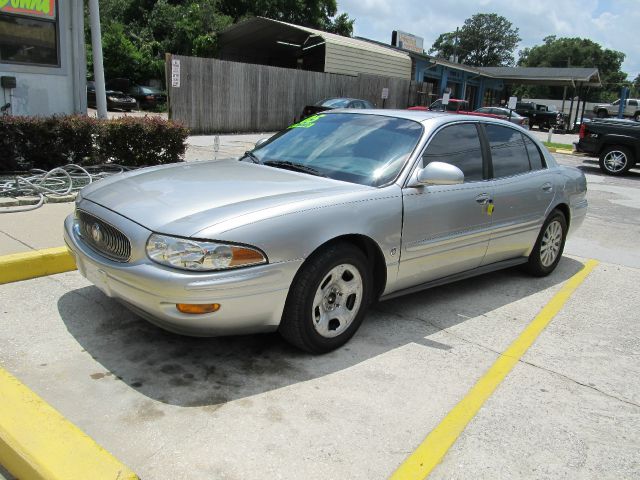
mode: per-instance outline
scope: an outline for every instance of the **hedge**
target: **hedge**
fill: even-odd
[[[188,133],[187,129],[181,125],[155,117],[124,117],[108,120],[101,120],[84,116],[73,115],[69,116],[37,117],[8,116],[0,117],[0,172],[25,171],[34,168],[47,170],[70,163],[89,165],[112,163],[129,166],[150,166],[183,161]]]

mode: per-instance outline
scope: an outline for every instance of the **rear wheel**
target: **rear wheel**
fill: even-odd
[[[609,146],[600,154],[599,161],[600,168],[605,174],[616,176],[625,174],[631,168],[635,165],[635,160],[631,151],[627,147],[619,146]]]
[[[637,111],[634,115],[633,119],[636,121],[640,121],[640,111]]]
[[[288,295],[279,331],[284,338],[295,346],[312,353],[325,353],[340,347],[350,339],[360,326],[371,297],[371,270],[367,264],[366,256],[357,248],[347,243],[335,243],[309,258],[295,278]]]
[[[554,210],[545,221],[526,265],[527,271],[533,275],[538,276],[545,276],[550,274],[556,267],[559,262],[562,255],[566,239],[567,229],[567,223],[564,214],[558,210]]]

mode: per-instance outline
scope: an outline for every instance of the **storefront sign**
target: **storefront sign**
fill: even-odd
[[[50,19],[52,20],[56,18],[56,0],[0,0],[0,13],[16,14],[34,17]]]
[[[423,38],[405,32],[399,31],[392,31],[392,45],[402,49],[422,54],[423,52]]]

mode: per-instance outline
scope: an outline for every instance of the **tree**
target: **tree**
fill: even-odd
[[[286,22],[318,29],[346,36],[352,36],[354,19],[349,19],[348,15],[344,13],[336,17],[337,11],[337,0],[307,0],[303,2],[298,0],[220,0],[220,12],[233,17],[234,23],[247,17],[262,16]]]
[[[618,98],[621,86],[630,85],[626,80],[627,75],[620,70],[625,57],[623,52],[602,48],[599,44],[588,39],[578,38],[558,38],[554,35],[543,38],[543,44],[524,49],[520,54],[518,65],[528,67],[594,67],[598,69],[603,86],[602,90],[591,88],[585,97],[589,100],[610,100]],[[516,93],[533,98],[562,98],[563,92],[563,87],[543,87],[529,86],[519,88]]]
[[[505,66],[514,64],[514,52],[520,39],[518,28],[514,28],[512,24],[505,17],[493,13],[489,14],[476,14],[465,20],[464,25],[455,32],[448,32],[441,34],[428,52],[442,58],[448,58],[452,56],[457,56],[459,62],[474,66]]]

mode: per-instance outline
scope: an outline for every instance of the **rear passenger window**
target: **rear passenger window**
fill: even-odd
[[[493,168],[493,173],[495,178],[510,176],[530,171],[529,159],[522,135],[519,131],[506,127],[485,124],[485,126],[491,152]]]
[[[464,174],[465,182],[483,180],[483,163],[481,146],[476,126],[470,123],[449,126],[444,128],[438,132],[429,144],[423,155],[423,167],[433,161],[445,162],[460,168]]]
[[[531,170],[539,170],[545,168],[545,164],[541,153],[535,144],[530,138],[525,135],[523,135],[524,140],[529,159]]]

